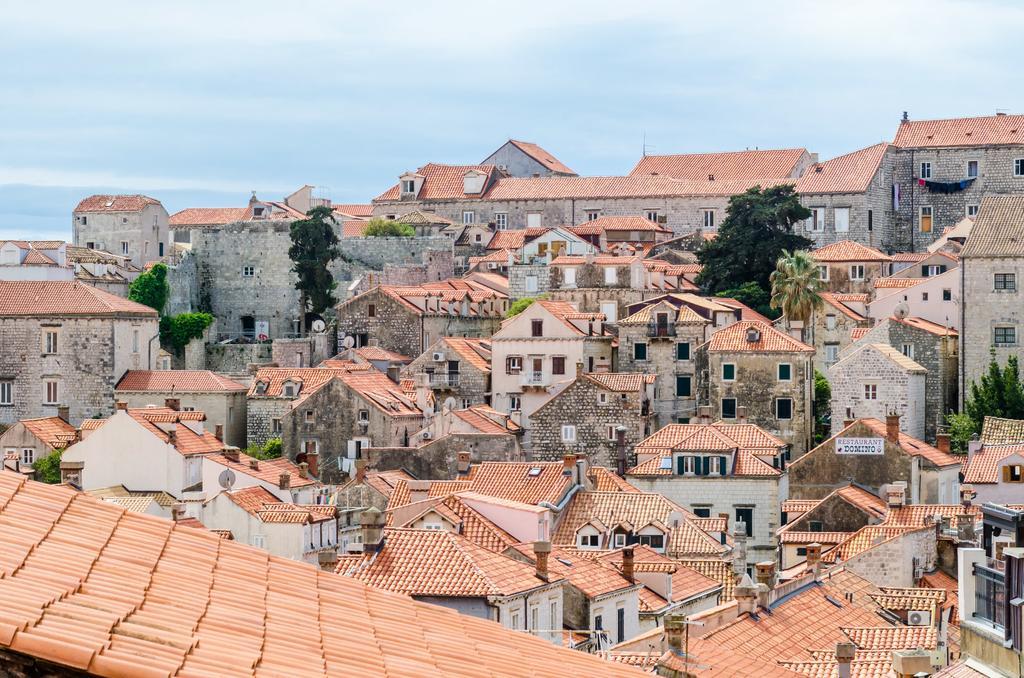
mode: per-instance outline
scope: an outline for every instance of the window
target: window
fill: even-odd
[[[58,393],[58,382],[54,380],[49,380],[45,382],[45,397],[44,404],[56,404],[59,402]]]
[[[274,418],[272,421],[272,429],[273,433],[278,435],[281,434],[283,429],[282,424],[282,420],[278,418]]]
[[[251,545],[258,548],[265,548],[265,535],[255,534],[251,536]]]
[[[534,212],[535,213],[527,213],[527,228],[540,228],[542,225],[542,214]]]
[[[158,256],[163,257],[164,255],[164,244],[165,243],[162,242],[158,243]]]
[[[563,269],[563,287],[576,287],[576,269],[571,267],[567,267]]]
[[[521,411],[521,397],[516,395],[510,395],[509,398],[510,407],[510,411]]]
[[[922,162],[920,165],[920,173],[919,178],[923,179],[927,179],[931,178],[931,162]]]
[[[530,607],[530,628],[535,630],[539,628],[539,608],[536,604]]]
[[[826,314],[825,318],[826,322],[826,330],[832,330],[836,329],[837,317],[835,314]]]
[[[543,337],[543,319],[535,319],[531,321],[531,337]]]
[[[711,518],[711,506],[699,506],[693,505],[693,512],[696,517],[703,518]]]
[[[834,209],[835,225],[835,232],[845,232],[849,231],[850,213],[850,207],[838,207]]]
[[[137,329],[133,329],[132,334],[132,353],[139,353],[140,345],[140,331]]]
[[[549,614],[550,616],[550,622],[553,628],[561,628],[561,618],[558,609],[558,599],[552,599],[549,604],[550,608]]]
[[[612,424],[606,426],[606,434],[607,440],[612,441],[616,441],[618,438],[617,427],[618,429],[618,424]]]
[[[603,630],[603,620],[602,615],[595,615],[594,622],[594,630],[598,631]]]
[[[869,232],[873,230],[873,210],[869,209],[867,212],[867,229]]]
[[[1017,464],[1012,464],[1003,467],[1003,482],[1019,483],[1024,482],[1024,466]],[[31,463],[29,460],[24,463]]]
[[[929,297],[927,292],[923,292],[921,296],[922,296],[922,301],[928,301],[928,299]]]
[[[473,224],[475,221],[475,211],[467,210],[462,212],[462,220],[463,224]]]
[[[689,375],[676,375],[675,394],[678,397],[691,397],[692,393],[692,377]]]
[[[945,272],[947,266],[943,265],[927,265],[922,267],[922,277],[931,277],[939,275]]]
[[[746,535],[751,536],[753,531],[752,527],[753,521],[753,507],[735,507],[735,519],[737,523],[744,523],[746,530]]]
[[[966,206],[966,215],[973,218],[977,216],[980,206],[977,204],[970,204]]]
[[[621,532],[617,532],[612,535],[612,546],[615,548],[621,548],[626,545],[627,537],[625,533]]]
[[[561,430],[561,436],[562,442],[568,443],[572,443],[576,442],[576,425],[562,425]]]
[[[676,470],[678,475],[695,475],[696,471],[696,463],[698,458],[692,455],[681,455],[676,458]]]
[[[13,405],[13,381],[0,381],[0,405]]]
[[[814,232],[820,232],[824,230],[825,212],[825,207],[810,207],[811,215],[806,222],[806,230]]]
[[[581,547],[598,548],[599,546],[599,535],[593,534],[581,534],[578,538],[578,543]]]
[[[305,410],[304,415],[305,423],[315,423],[315,414],[313,410]]]
[[[825,359],[827,363],[833,363],[838,360],[839,346],[840,345],[832,343],[830,344],[825,344]]]
[[[410,194],[415,192],[415,180],[411,179],[402,180],[402,185],[401,192],[403,193]]]
[[[1019,158],[1014,160],[1014,168],[1013,172],[1014,176],[1019,177],[1024,176],[1024,158]],[[83,216],[83,224],[84,222],[84,218]]]
[[[864,400],[877,400],[877,384],[864,384]]]
[[[565,375],[565,363],[566,359],[565,356],[552,356],[552,375]]]
[[[914,358],[914,348],[913,344],[907,343],[903,343],[901,347],[901,351],[903,355],[912,359]]]
[[[600,210],[585,210],[586,221],[593,221],[598,219],[600,215]]]
[[[676,344],[676,360],[691,360],[690,346],[690,342],[680,342]]]
[[[819,271],[819,279],[823,281],[829,281],[829,269],[827,265],[821,265],[818,267]]]
[[[604,268],[604,281],[606,285],[613,285],[617,284],[618,280],[618,267],[609,266]]]
[[[608,400],[608,394],[604,392],[602,392],[598,394],[598,403],[601,404],[607,404]]]
[[[932,219],[933,211],[931,206],[921,206],[919,213],[919,222],[920,232],[924,233],[928,233],[932,232]]]
[[[534,275],[527,275],[525,278],[525,287],[527,292],[535,293],[538,289],[538,276]]]
[[[799,557],[806,557],[807,551],[806,547],[797,547],[796,550],[796,555]]]
[[[86,225],[87,223],[87,218],[88,217],[84,216],[79,217],[81,225]],[[93,249],[92,243],[88,243],[87,246],[89,249]]]
[[[865,276],[864,265],[856,264],[849,267],[850,272],[849,276],[851,280],[856,281],[863,281]]]
[[[653,222],[657,223],[659,219],[659,214],[657,210],[645,210],[645,218]]]
[[[284,384],[282,388],[282,395],[285,397],[293,397],[296,395],[296,391],[295,384],[289,382]]]
[[[637,542],[639,544],[648,546],[653,549],[664,549],[664,535],[660,534],[654,535],[638,535]]]
[[[979,164],[977,160],[971,160],[967,162],[966,169],[966,174],[967,178],[977,178],[979,175]]]
[[[244,266],[242,269],[242,277],[254,277],[255,268],[252,266]]]
[[[787,382],[792,380],[792,365],[788,363],[780,363],[777,367],[777,373],[778,381],[783,381]]]
[[[510,615],[510,628],[514,630],[519,629],[519,615],[518,611],[513,611]]]
[[[736,377],[736,365],[731,363],[723,363],[722,366],[722,381],[734,381]]]
[[[32,448],[23,448],[21,454],[21,461],[23,464],[30,465],[34,462],[35,450]]]
[[[823,525],[822,521],[810,520],[812,521],[808,521],[808,527],[809,531],[814,532],[823,532]]]
[[[704,229],[715,229],[715,209],[702,209],[702,221]]]
[[[994,276],[994,290],[1000,290],[1015,291],[1016,287],[1015,277],[1015,273],[996,273]]]
[[[994,327],[994,344],[998,346],[1011,346],[1016,345],[1016,328],[1012,326],[1007,327]]]
[[[945,301],[951,301],[952,299],[951,289],[943,289],[942,292],[942,300]]]
[[[497,230],[507,230],[508,218],[507,213],[503,212],[496,212],[494,215],[495,222],[495,226]]]
[[[375,304],[368,304],[367,309],[367,316],[370,317],[376,317],[376,308]]]
[[[519,374],[522,369],[522,356],[508,356],[506,359],[506,373],[510,375]]]
[[[635,361],[647,361],[647,343],[641,342],[636,342],[633,346],[633,357]]]
[[[44,354],[56,354],[58,350],[58,332],[55,330],[46,330],[44,333]]]
[[[229,424],[234,422],[234,408],[233,406],[229,406],[228,410],[227,421]]]
[[[121,244],[121,251],[123,255],[128,255],[129,253],[129,242],[127,241],[122,241]]]
[[[776,418],[780,420],[788,420],[792,419],[792,398],[778,398],[776,401]]]
[[[736,419],[736,398],[723,398],[721,401],[721,417],[724,419]]]

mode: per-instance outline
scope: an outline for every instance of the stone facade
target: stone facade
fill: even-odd
[[[136,196],[93,196],[83,201],[72,214],[73,245],[130,256],[132,263],[140,268],[169,254],[168,213],[159,201],[147,198],[148,203],[139,206]],[[86,204],[98,199],[108,198],[113,207],[109,209],[87,207]],[[127,209],[116,209],[122,201],[134,203]]]
[[[264,365],[272,362],[272,343],[213,343],[206,345],[204,350],[205,358],[205,365],[188,365],[187,369],[208,369],[217,372],[231,375],[244,381],[250,377],[255,366]]]
[[[538,264],[519,264],[511,266],[508,270],[509,290],[509,296],[511,300],[538,296],[549,293],[552,287],[552,279],[554,275],[554,269],[543,262]]]
[[[566,175],[570,173],[562,171],[556,173],[551,169],[523,150],[517,143],[522,143],[510,140],[482,161],[482,165],[495,165],[508,176],[519,177],[548,176],[555,174]],[[544,151],[537,146],[537,151]],[[534,147],[531,143],[528,147]]]
[[[827,291],[844,294],[871,294],[875,291],[873,281],[877,278],[887,276],[891,266],[890,262],[872,261],[837,261],[835,262],[822,262],[828,269],[828,277],[826,281]],[[851,270],[852,266],[863,266],[863,279],[851,279]]]
[[[357,286],[350,289],[350,293],[357,294],[368,290],[378,285],[417,286],[429,282],[437,282],[455,276],[455,256],[451,248],[443,250],[426,250],[422,256],[422,261],[409,263],[384,263],[383,268],[380,272],[370,271],[363,274]]]
[[[198,274],[196,259],[189,250],[184,250],[177,255],[169,258],[167,281],[170,288],[170,294],[164,309],[165,314],[171,316],[200,310],[200,296]],[[208,301],[205,307],[209,306]]]
[[[651,434],[650,404],[647,384],[635,390],[613,390],[598,381],[600,374],[595,377],[580,373],[575,380],[538,408],[531,417],[532,431],[532,459],[546,461],[559,461],[567,454],[586,455],[589,465],[616,469],[618,457],[617,426],[626,426],[625,440],[626,469],[636,464],[633,446]],[[567,425],[573,427],[571,437],[567,440],[564,429]]]
[[[455,398],[459,409],[478,404],[489,404],[491,389],[489,358],[490,350],[487,351],[488,368],[484,369],[464,357],[445,337],[432,344],[420,355],[402,370],[402,377],[410,378],[421,373],[427,374],[430,387],[433,392],[436,406],[439,410],[448,397]],[[443,362],[434,361],[435,354],[442,354],[444,358]]]
[[[446,479],[459,477],[459,452],[470,451],[472,463],[487,461],[523,461],[517,437],[510,434],[454,433],[433,440],[417,447],[370,447],[363,451],[369,468],[381,471],[388,470],[405,470],[417,478],[426,479]]]
[[[292,399],[284,398],[249,397],[247,401],[246,413],[247,431],[247,444],[261,446],[271,439],[281,438],[283,434],[283,422],[291,409]]]
[[[889,345],[865,343],[828,369],[828,377],[831,387],[832,434],[836,436],[844,427],[844,421],[859,418],[872,418],[882,420],[889,414],[896,413],[900,415],[901,430],[919,439],[924,438],[926,405],[925,400],[927,370]]]
[[[843,561],[843,567],[869,581],[876,586],[881,587],[908,588],[917,586],[918,582],[915,576],[915,567],[924,572],[930,572],[935,569],[937,561],[937,537],[935,528],[928,527],[908,532],[874,546]]]
[[[977,381],[987,372],[989,364],[993,358],[1003,366],[1011,355],[1022,358],[1021,350],[1022,334],[1024,330],[1024,304],[1021,299],[1021,287],[1024,283],[1024,258],[972,256],[964,256],[961,262],[963,293],[962,311],[965,322],[961,323],[962,362],[961,366],[960,395],[961,401],[969,391],[971,384]],[[996,289],[994,282],[996,274],[1010,274],[1015,276],[1015,289]],[[1004,344],[995,344],[996,328],[1013,328],[1015,342]]]
[[[168,399],[172,398],[178,400],[178,407],[183,410],[196,410],[206,414],[205,429],[215,433],[218,426],[222,427],[222,439],[225,444],[242,448],[246,448],[246,436],[247,422],[246,407],[247,401],[245,391],[223,392],[190,392],[172,391],[160,392],[148,391],[146,392],[117,390],[116,395],[117,400],[126,402],[130,408],[142,408],[152,405],[163,407]]]
[[[810,323],[810,343],[815,347],[814,368],[826,375],[829,367],[839,360],[842,353],[853,343],[852,330],[856,328],[868,328],[872,325],[871,321],[855,310],[847,308],[848,312],[834,304],[826,303],[823,307],[814,310]]]

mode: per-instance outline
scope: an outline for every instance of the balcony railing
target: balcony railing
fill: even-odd
[[[676,336],[676,327],[670,324],[654,323],[648,324],[648,337],[662,337],[667,338]]]
[[[520,377],[520,384],[524,387],[543,387],[549,385],[549,378],[544,372],[530,371],[524,371]]]
[[[993,566],[995,562],[989,559],[986,565],[976,564],[974,568],[975,584],[975,607],[974,616],[984,620],[999,628],[1005,628],[1005,574]]]
[[[459,373],[435,373],[430,375],[430,386],[433,388],[451,388],[458,387],[459,383]]]

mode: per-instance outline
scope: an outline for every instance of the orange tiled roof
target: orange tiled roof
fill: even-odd
[[[853,533],[850,537],[822,555],[822,562],[829,563],[835,563],[847,560],[868,550],[876,545],[895,538],[912,531],[933,528],[927,527],[920,527],[909,525],[867,525]]]
[[[799,161],[807,150],[799,149],[773,149],[733,152],[643,156],[631,172],[629,176],[648,176],[654,174],[685,180],[707,180],[712,174],[716,181],[729,180],[752,180],[767,184],[774,180],[782,180],[792,177]]]
[[[563,462],[483,462],[473,468],[472,478],[469,489],[480,494],[536,505],[544,500],[556,505],[572,484],[572,477],[562,474]],[[533,469],[538,469],[536,473],[532,473]]]
[[[413,523],[429,511],[435,511],[454,524],[457,533],[489,551],[502,553],[520,541],[465,502],[462,495],[471,493],[460,493],[438,498],[432,497],[408,507],[419,509],[414,513],[406,513],[407,517],[402,524],[393,524],[394,527],[412,527]],[[389,526],[394,523],[394,514],[387,517]]]
[[[868,327],[856,327],[850,329],[851,340],[856,341],[860,339],[872,329]]]
[[[384,528],[384,544],[378,552],[364,556],[357,565],[341,564],[338,573],[352,577],[378,588],[414,596],[455,597],[481,597],[514,595],[550,584],[538,578],[534,567],[500,554],[488,550],[457,534],[441,530],[419,530],[395,528]]]
[[[962,458],[943,452],[932,446],[901,431],[899,435],[899,444],[902,449],[912,456],[919,456],[939,467],[961,464]],[[863,418],[856,421],[864,423],[878,435],[884,438],[886,434],[886,424],[878,419],[870,418]],[[843,435],[842,431],[837,435]]]
[[[325,521],[336,517],[336,508],[332,506],[308,506],[283,502],[260,485],[239,490],[225,492],[229,499],[251,515],[264,523],[295,524],[302,524]]]
[[[187,208],[175,213],[169,217],[169,224],[171,228],[180,227],[213,225],[220,225],[238,222],[247,222],[253,220],[253,211],[251,207],[242,207],[238,208]]]
[[[833,493],[841,497],[848,503],[875,517],[882,517],[887,514],[888,508],[886,502],[879,497],[864,489],[851,484],[834,490]]]
[[[118,195],[98,194],[82,199],[73,211],[78,212],[136,212],[141,211],[149,205],[159,205],[160,201],[144,195]]]
[[[15,474],[0,471],[0,608],[5,612],[0,628],[0,647],[70,669],[100,675],[220,676],[241,670],[246,676],[259,671],[293,676],[412,675],[443,676],[545,674],[554,666],[577,675],[636,676],[637,670],[559,647],[524,633],[508,631],[494,623],[371,588],[355,580],[324,572],[312,565],[270,555],[264,551],[161,518],[133,513],[68,488],[27,481]],[[465,652],[465,648],[486,647],[486,651]]]
[[[607,231],[650,232],[650,231],[668,233],[672,233],[671,229],[641,216],[600,216],[596,219],[583,222],[568,229],[577,235],[599,235]]]
[[[401,469],[384,471],[372,470],[366,471],[363,482],[374,489],[386,498],[390,498],[394,490],[395,485],[400,481],[411,480],[415,479],[409,473]],[[354,478],[350,484],[354,485],[358,483]]]
[[[129,408],[126,413],[164,443],[171,442],[171,436],[157,425],[158,423],[175,424],[173,445],[178,452],[185,456],[218,452],[224,449],[224,444],[208,431],[199,434],[181,422],[190,421],[202,421],[206,418],[204,413],[196,411],[178,411],[162,407],[148,407],[144,408]]]
[[[825,545],[833,545],[838,544],[846,540],[852,534],[849,532],[826,532],[786,531],[779,534],[780,543],[785,544],[810,544],[816,542]]]
[[[451,200],[465,198],[463,176],[471,170],[481,172],[489,176],[484,185],[485,195],[493,178],[497,171],[495,165],[449,165],[428,163],[415,172],[423,177],[423,182],[416,199],[421,201],[432,200]],[[400,200],[401,195],[400,186],[396,184],[390,189],[373,199],[374,203]]]
[[[490,373],[491,343],[489,339],[453,337],[444,337],[443,342],[461,358],[479,370]]]
[[[822,300],[848,317],[855,321],[860,322],[867,321],[866,317],[852,309],[839,299],[839,295],[828,292],[820,292],[819,295]]]
[[[485,405],[478,405],[463,409],[452,411],[451,415],[471,426],[480,433],[497,434],[515,433],[521,430],[520,426],[511,420],[507,414],[499,412]]]
[[[603,373],[595,372],[584,374],[586,378],[609,390],[617,392],[640,392],[649,384],[653,384],[657,375],[641,373]]]
[[[546,150],[534,143],[510,139],[509,142],[551,171],[557,173],[574,175],[576,173]]]
[[[91,317],[100,316],[131,316],[156,318],[158,314],[154,309],[76,281],[0,281],[0,317],[25,316]]]
[[[602,492],[640,492],[640,490],[631,485],[608,468],[597,466],[591,466],[588,470],[588,476],[593,484],[594,490]]]
[[[1022,227],[1024,223],[1024,195],[990,195],[982,198],[978,215],[975,219],[970,235],[960,254],[962,258],[981,257],[1020,257],[1024,252],[1021,235]]]
[[[840,262],[889,262],[891,258],[878,250],[850,240],[845,240],[829,244],[812,251],[812,256],[819,262],[829,263]]]
[[[378,346],[366,346],[363,347],[351,349],[355,354],[364,359],[370,361],[411,362],[411,358],[383,348]]]
[[[760,450],[774,450],[785,445],[783,441],[755,424],[727,424],[720,421],[710,424],[669,424],[637,444],[638,451],[648,452],[658,450],[692,450],[696,451],[727,450],[739,447]]]
[[[920,284],[925,280],[920,278],[903,278],[889,276],[885,277],[878,277],[873,280],[873,287],[877,289],[906,288]]]
[[[430,481],[427,497],[441,497],[458,492],[469,490],[471,485],[470,480],[466,480]],[[387,506],[388,511],[412,503],[407,479],[396,479]]]
[[[813,353],[814,348],[777,329],[770,324],[758,321],[740,320],[716,332],[707,343],[707,350],[711,352],[723,352],[784,353],[804,352]],[[759,336],[756,341],[749,341],[748,334],[748,329],[758,330]]]
[[[284,382],[291,381],[301,384],[298,395],[304,395],[320,387],[335,377],[349,373],[354,369],[358,371],[369,371],[364,369],[352,368],[346,365],[337,367],[295,368],[259,368],[248,391],[248,398],[267,398],[282,397]],[[267,385],[263,393],[258,393],[258,387],[261,382]]]
[[[993,445],[1024,443],[1024,420],[1004,418],[991,416],[985,416],[982,427],[981,438],[982,444]]]
[[[788,513],[805,513],[817,505],[821,500],[787,499],[782,502],[781,511]]]
[[[140,391],[165,393],[170,392],[184,393],[243,392],[247,390],[246,386],[208,370],[165,370],[161,371],[139,370],[128,370],[115,387],[115,391]]]
[[[260,460],[238,451],[238,461],[234,461],[225,454],[214,454],[207,457],[210,461],[215,462],[235,471],[261,480],[271,485],[278,486],[282,474],[288,473],[290,477],[290,487],[294,488],[316,484],[316,480],[308,475],[304,478],[301,476],[299,466],[287,458],[280,458]]]
[[[373,204],[332,204],[331,207],[334,212],[349,216],[370,219],[373,215]]]
[[[796,184],[796,191],[802,194],[819,194],[862,193],[868,189],[889,146],[886,142],[875,145],[813,165],[806,170]]]
[[[22,425],[37,438],[53,449],[61,449],[74,442],[77,434],[76,428],[59,417],[49,417],[19,420]]]
[[[344,373],[336,377],[352,390],[390,416],[423,416],[423,413],[415,403],[415,395],[407,392],[403,385],[397,385],[385,374],[376,370]]]
[[[843,631],[858,648],[872,650],[925,649],[935,649],[937,644],[937,629],[932,626],[870,626],[866,627],[842,627]]]
[[[980,523],[982,518],[981,509],[975,505],[965,509],[961,504],[914,504],[890,508],[881,524],[889,525],[925,526],[931,524],[931,520],[936,516],[949,518],[953,527],[959,526],[959,515],[970,515],[973,521]]]
[[[997,115],[949,119],[902,121],[893,142],[895,146],[905,148],[948,147],[996,145],[1020,145],[1024,134],[1024,115]]]
[[[532,228],[509,230],[499,230],[494,233],[486,248],[488,250],[516,250],[522,247],[528,242],[551,230],[549,228]]]
[[[958,336],[958,331],[954,328],[950,327],[946,327],[937,323],[918,317],[910,317],[900,318],[893,316],[889,321],[900,323],[908,326],[917,328],[938,336],[947,336],[954,337]]]
[[[964,483],[975,484],[991,484],[1000,482],[1000,463],[1008,457],[1015,455],[1024,455],[1024,442],[1015,444],[984,444],[981,449],[968,458],[964,458]]]
[[[554,547],[549,555],[548,564],[549,572],[557,578],[564,579],[590,599],[628,589],[637,586],[622,576],[616,568],[597,559],[581,558],[577,553]],[[530,563],[536,563],[532,543],[516,544],[512,548],[528,559]]]

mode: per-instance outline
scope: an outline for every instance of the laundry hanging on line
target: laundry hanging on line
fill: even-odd
[[[956,193],[964,190],[973,184],[975,177],[953,182],[944,182],[922,179],[918,179],[919,185],[927,188],[930,192],[937,193]]]

